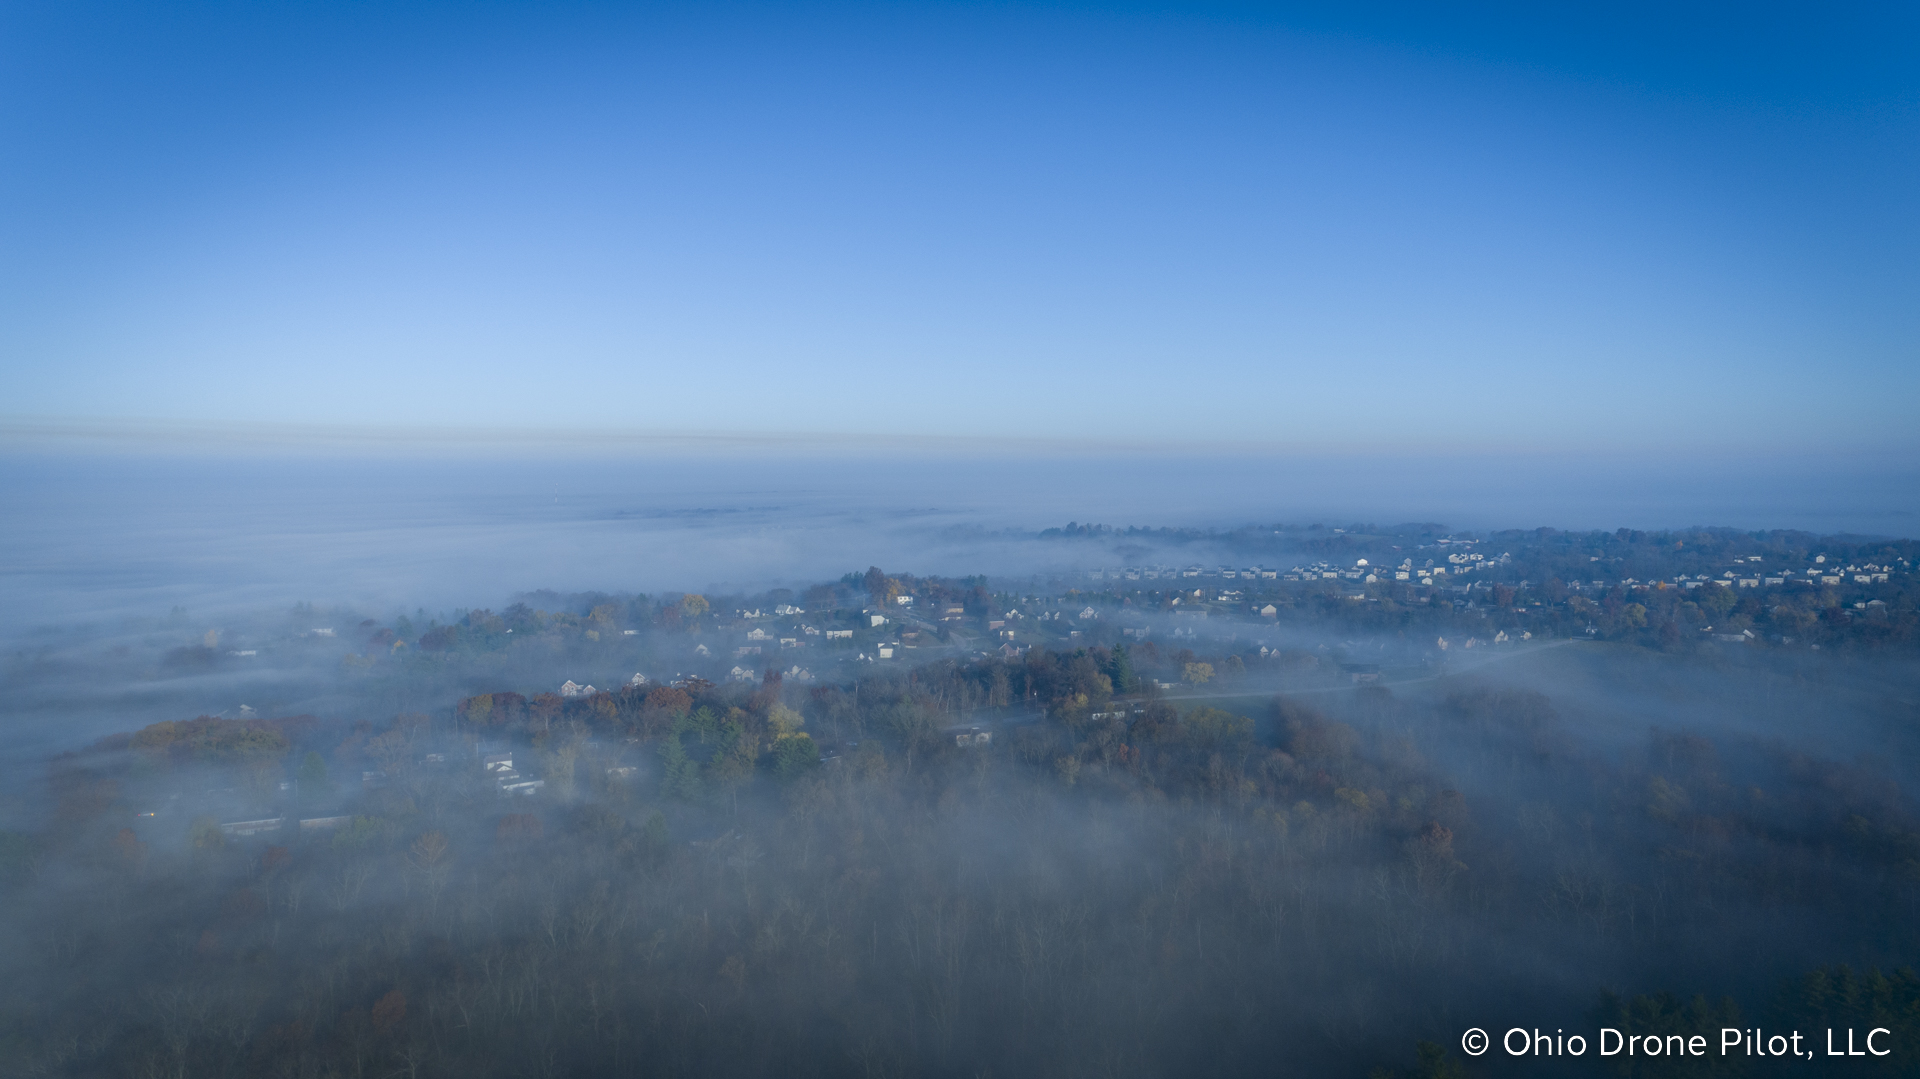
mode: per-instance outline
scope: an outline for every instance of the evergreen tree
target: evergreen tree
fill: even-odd
[[[699,764],[688,757],[678,734],[671,734],[663,740],[661,755],[662,759],[662,785],[665,792],[672,796],[691,800],[697,793],[699,788]]]
[[[324,798],[332,789],[324,759],[315,751],[309,751],[305,756],[297,775],[299,797],[304,801],[311,802]]]
[[[1121,693],[1135,692],[1138,688],[1138,678],[1132,666],[1128,647],[1124,644],[1114,647],[1108,665],[1108,673],[1114,692]]]

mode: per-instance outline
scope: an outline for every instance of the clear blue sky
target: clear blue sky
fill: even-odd
[[[41,2],[0,10],[0,359],[4,418],[759,432],[832,432],[1271,442],[1295,446],[1912,448],[1920,377],[1920,25],[1913,4],[1701,8],[1608,5],[1400,6],[253,4]]]

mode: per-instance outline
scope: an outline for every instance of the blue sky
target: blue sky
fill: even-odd
[[[1216,441],[1333,450],[1912,449],[1920,362],[1920,22],[1909,5],[1725,9],[1504,7],[1067,5],[40,4],[0,11],[0,349],[5,421],[354,425],[429,433],[450,429],[1036,437],[1155,445]]]

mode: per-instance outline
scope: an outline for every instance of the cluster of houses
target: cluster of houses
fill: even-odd
[[[761,676],[755,669],[736,665],[728,673],[727,682],[752,683],[760,680]],[[808,670],[796,664],[781,673],[782,680],[804,683],[812,682],[815,676]]]
[[[1764,562],[1762,556],[1746,556],[1718,574],[1679,575],[1669,580],[1652,579],[1643,581],[1628,576],[1614,581],[1598,579],[1587,582],[1571,582],[1570,586],[1578,590],[1605,590],[1615,587],[1643,590],[1666,588],[1694,589],[1710,585],[1732,588],[1780,587],[1797,584],[1820,587],[1834,587],[1850,583],[1864,585],[1889,582],[1891,575],[1901,571],[1895,566],[1872,563],[1828,566],[1824,555],[1814,557],[1814,565],[1803,569],[1764,570],[1752,564]]]
[[[1089,571],[1089,580],[1122,580],[1129,581],[1190,578],[1255,579],[1276,579],[1280,570],[1260,567],[1236,568],[1224,565],[1210,568],[1196,564],[1183,568],[1166,566],[1121,568]]]

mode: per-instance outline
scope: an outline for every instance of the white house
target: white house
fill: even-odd
[[[559,690],[561,697],[572,698],[592,695],[598,691],[593,686],[577,684],[571,680],[567,680]]]
[[[648,678],[642,673],[636,672],[630,680],[629,685],[636,686],[644,686],[650,684]]]
[[[735,665],[728,674],[728,681],[735,682],[749,683],[755,680],[756,675],[752,670]]]
[[[804,609],[799,607],[788,604],[783,604],[775,608],[775,614],[779,616],[791,616],[805,613]]]

